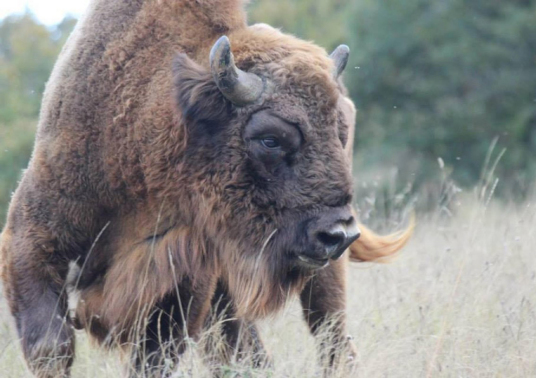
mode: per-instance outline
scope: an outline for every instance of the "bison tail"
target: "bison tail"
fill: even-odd
[[[355,262],[376,262],[383,263],[391,261],[395,254],[405,246],[412,235],[415,225],[414,215],[412,216],[409,225],[406,230],[385,236],[378,235],[363,225],[359,225],[361,232],[361,236],[350,247],[350,259]]]

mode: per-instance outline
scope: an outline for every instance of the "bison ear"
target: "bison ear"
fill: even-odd
[[[175,98],[176,104],[185,120],[191,122],[207,122],[211,124],[218,121],[224,122],[229,119],[232,111],[232,104],[222,94],[212,77],[211,71],[206,69],[193,61],[185,54],[181,53],[174,59],[173,69]]]

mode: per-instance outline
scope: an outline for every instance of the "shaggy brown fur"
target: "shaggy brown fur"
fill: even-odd
[[[331,316],[340,315],[336,339],[344,340],[345,257],[317,273],[297,267],[291,249],[302,245],[300,227],[331,209],[348,208],[352,193],[348,154],[353,132],[354,106],[343,97],[340,84],[332,77],[333,63],[323,49],[263,25],[247,27],[241,0],[95,0],[62,51],[45,92],[33,157],[13,198],[0,246],[4,286],[30,368],[39,377],[68,376],[74,353],[72,325],[83,327],[103,342],[136,345],[138,368],[147,366],[139,351],[157,352],[159,340],[178,340],[175,358],[181,351],[180,340],[186,335],[197,338],[212,308],[231,308],[230,317],[240,317],[246,324],[276,311],[294,294],[300,294],[312,330]],[[260,101],[239,109],[222,96],[210,74],[208,58],[211,46],[223,33],[229,36],[238,67],[267,79],[270,84]],[[242,136],[254,113],[268,110],[290,124],[300,125],[301,149],[277,166],[257,159]],[[405,241],[382,240],[366,231],[362,241],[351,248],[353,259],[368,260],[397,251]],[[67,286],[81,291],[75,320],[68,316]],[[226,331],[230,345],[237,346],[236,326]],[[77,263],[79,274],[69,275],[69,262]],[[158,357],[148,364],[156,367],[156,375],[160,374]],[[251,326],[251,340],[257,332]]]

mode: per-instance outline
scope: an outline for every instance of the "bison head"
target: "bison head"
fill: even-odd
[[[297,271],[307,271],[327,265],[330,259],[338,259],[349,245],[360,236],[351,210],[352,186],[349,160],[345,150],[348,140],[349,122],[344,114],[348,102],[344,99],[338,78],[347,63],[349,49],[342,45],[330,56],[318,47],[265,26],[254,26],[220,38],[212,47],[206,67],[195,63],[184,54],[179,55],[174,66],[177,105],[187,131],[186,154],[180,164],[181,182],[189,184],[192,224],[204,232],[218,250],[230,250],[225,262],[237,267],[261,260],[271,267],[272,274],[290,274]]]

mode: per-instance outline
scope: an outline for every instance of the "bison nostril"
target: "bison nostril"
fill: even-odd
[[[346,238],[346,234],[342,231],[336,230],[338,231],[324,232],[320,232],[317,234],[317,238],[323,245],[329,249],[332,249],[339,246],[339,245],[343,243]]]
[[[348,226],[352,225],[356,223],[355,220],[356,219],[352,216],[351,216],[346,220],[342,222],[347,226]]]

